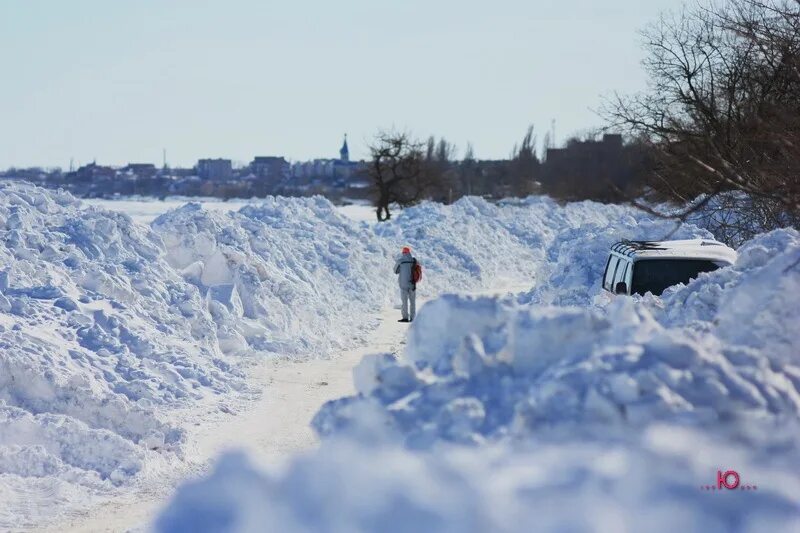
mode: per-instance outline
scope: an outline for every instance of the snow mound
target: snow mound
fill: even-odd
[[[749,451],[749,446],[679,427],[652,426],[640,436],[623,439],[587,439],[583,441],[544,441],[519,450],[497,445],[478,449],[447,446],[428,453],[412,453],[387,445],[370,446],[347,440],[324,443],[321,449],[305,457],[296,458],[285,472],[270,475],[253,466],[242,453],[230,453],[222,457],[209,477],[183,485],[156,521],[155,531],[226,531],[242,533],[269,530],[294,533],[318,531],[353,532],[560,531],[795,531],[800,520],[795,498],[800,483],[790,470],[800,457],[789,439],[781,441],[781,459]],[[716,494],[717,470],[737,470],[741,488]]]
[[[797,418],[800,414],[800,369],[796,362],[777,365],[765,354],[721,346],[717,343],[660,325],[645,308],[621,299],[609,307],[606,313],[593,309],[538,307],[517,307],[496,299],[454,297],[440,300],[424,307],[410,334],[406,353],[402,361],[386,355],[371,356],[357,370],[359,395],[327,403],[314,419],[314,427],[323,435],[357,429],[363,409],[377,409],[390,427],[411,447],[428,447],[441,440],[477,444],[489,439],[525,436],[554,428],[640,426],[659,420],[704,424],[782,417]],[[464,328],[440,329],[441,324],[470,324],[468,334]],[[443,339],[431,346],[430,340],[438,334]]]
[[[426,270],[420,298],[441,292],[501,287],[507,284],[536,283],[546,250],[562,232],[589,223],[607,225],[630,209],[586,203],[563,207],[540,197],[498,206],[472,197],[448,206],[424,202],[384,225],[357,223],[340,216],[326,199],[271,198],[227,213],[190,204],[160,216],[150,227],[134,223],[127,215],[84,206],[68,194],[16,183],[0,184],[0,259],[5,266],[0,269],[0,454],[0,474],[39,483],[44,479],[74,482],[89,487],[123,485],[143,470],[152,455],[180,459],[184,440],[183,422],[170,415],[174,408],[200,404],[245,388],[242,363],[256,353],[301,357],[323,357],[359,342],[373,325],[376,312],[398,296],[392,266],[399,247],[411,243]]]
[[[689,224],[676,226],[675,221],[649,218],[645,213],[614,206],[602,206],[584,201],[584,208],[605,215],[601,220],[576,226],[566,226],[551,243],[546,252],[547,262],[542,271],[542,281],[526,294],[520,296],[520,303],[587,306],[594,303],[602,293],[601,281],[611,245],[623,239],[646,240],[713,238],[712,233]],[[567,209],[579,208],[570,204]]]
[[[800,307],[793,298],[800,283],[800,241],[795,230],[781,230],[759,237],[744,247],[736,266],[705,275],[659,299],[617,298],[603,307],[560,307],[519,304],[511,299],[445,296],[424,306],[409,333],[406,351],[400,360],[388,354],[367,357],[355,371],[358,395],[330,402],[315,416],[314,427],[323,435],[357,430],[365,411],[374,412],[411,447],[428,447],[441,440],[472,444],[511,436],[522,437],[558,427],[642,426],[658,420],[706,425],[800,417],[800,343],[794,331],[799,323]],[[697,316],[708,322],[706,327],[697,327]]]
[[[761,235],[746,243],[738,250],[739,258],[734,266],[702,275],[685,286],[679,286],[666,290],[661,299],[651,298],[644,300],[654,310],[659,321],[670,326],[683,326],[710,333],[741,350],[756,350],[775,361],[797,363],[798,348],[797,329],[800,324],[800,308],[796,295],[800,294],[800,233],[793,229],[782,229]]]
[[[231,354],[257,351],[287,355],[330,354],[333,350],[351,345],[360,338],[359,334],[374,326],[372,315],[385,306],[391,293],[391,258],[388,251],[369,230],[339,215],[328,200],[316,198],[268,198],[262,203],[246,206],[237,212],[206,211],[198,204],[190,204],[160,216],[151,225],[165,242],[169,264],[203,295],[216,327],[223,350]]]
[[[242,387],[241,374],[230,366],[219,349],[214,324],[196,289],[182,280],[166,262],[161,239],[147,227],[135,224],[125,215],[83,207],[69,195],[25,185],[0,183],[0,312],[0,478],[6,481],[20,477],[31,479],[56,478],[87,486],[123,484],[141,470],[147,453],[172,455],[180,452],[184,430],[160,418],[161,407],[187,405],[204,397],[228,393]]]
[[[541,253],[537,245],[547,240],[552,232],[546,223],[546,216],[555,206],[546,200],[535,208],[527,209],[514,207],[505,209],[479,198],[467,197],[447,206],[428,202],[404,210],[398,217],[387,224],[379,224],[374,230],[378,237],[393,247],[408,244],[421,261],[426,271],[420,290],[428,294],[437,294],[443,291],[464,290],[495,287],[507,280],[517,281],[528,280],[532,283],[541,261]],[[528,231],[521,230],[524,225]]]

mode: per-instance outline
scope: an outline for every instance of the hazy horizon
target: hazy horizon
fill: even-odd
[[[201,157],[225,157],[244,164],[257,155],[282,155],[293,160],[337,156],[343,133],[347,133],[353,160],[367,156],[366,143],[377,130],[394,126],[422,137],[440,135],[457,145],[461,156],[468,141],[480,159],[505,158],[531,122],[540,140],[555,118],[558,143],[572,133],[602,125],[591,109],[599,106],[603,94],[641,90],[645,79],[639,64],[642,54],[638,32],[664,9],[680,7],[681,1],[614,0],[599,5],[588,0],[538,3],[508,0],[491,3],[411,0],[395,5],[358,0],[270,5],[252,0],[221,2],[175,1],[166,6],[152,0],[131,3],[41,1],[0,3],[0,61],[7,77],[0,87],[0,168],[36,166],[68,168],[70,161],[122,165],[128,162],[161,162],[163,148],[171,166],[191,166]]]

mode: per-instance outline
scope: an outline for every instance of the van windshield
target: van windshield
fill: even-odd
[[[648,259],[636,261],[633,272],[631,292],[642,295],[648,292],[658,296],[668,287],[681,283],[687,283],[703,272],[709,272],[719,268],[716,264],[708,260],[682,259]]]

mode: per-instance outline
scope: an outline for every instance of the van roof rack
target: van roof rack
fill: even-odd
[[[624,240],[617,242],[610,247],[612,252],[634,259],[639,258],[655,258],[664,259],[668,258],[691,259],[703,259],[732,265],[736,259],[736,251],[712,239],[686,239],[682,240],[652,241],[648,240]]]
[[[662,246],[658,246],[662,243],[655,241],[629,240],[624,240],[612,245],[611,250],[615,251],[624,255],[632,256],[636,251],[666,250],[667,248]]]

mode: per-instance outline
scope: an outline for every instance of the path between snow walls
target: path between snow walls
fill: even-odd
[[[739,248],[737,263],[668,289],[660,296],[612,297],[583,281],[601,277],[602,263],[581,261],[606,245],[587,231],[557,255],[564,268],[536,281],[537,289],[515,299],[446,295],[425,305],[409,331],[401,359],[381,354],[363,359],[354,372],[357,395],[327,403],[311,423],[322,437],[318,449],[296,455],[278,475],[253,466],[244,453],[229,453],[218,459],[211,474],[198,482],[183,484],[153,525],[156,531],[260,532],[365,531],[403,533],[421,531],[715,531],[752,533],[800,531],[800,437],[800,345],[796,331],[800,320],[800,232],[786,228],[758,236]]]
[[[399,310],[391,305],[375,317],[379,323],[362,346],[342,352],[331,358],[299,361],[272,360],[251,369],[247,379],[253,386],[263,391],[259,398],[241,412],[234,414],[220,412],[216,419],[188,428],[187,455],[191,458],[188,466],[166,478],[152,479],[88,510],[62,516],[53,524],[30,530],[44,533],[69,532],[99,532],[146,531],[157,513],[165,504],[178,484],[190,478],[205,475],[212,461],[225,451],[235,449],[247,451],[250,457],[266,468],[282,469],[286,461],[298,453],[312,449],[319,444],[319,438],[312,428],[311,420],[326,402],[354,394],[353,369],[365,355],[380,353],[398,354],[405,344],[408,325],[398,322]],[[530,289],[530,285],[514,284],[501,288],[468,292],[473,295],[492,295],[517,294]],[[417,303],[420,309],[428,300],[423,300]]]

